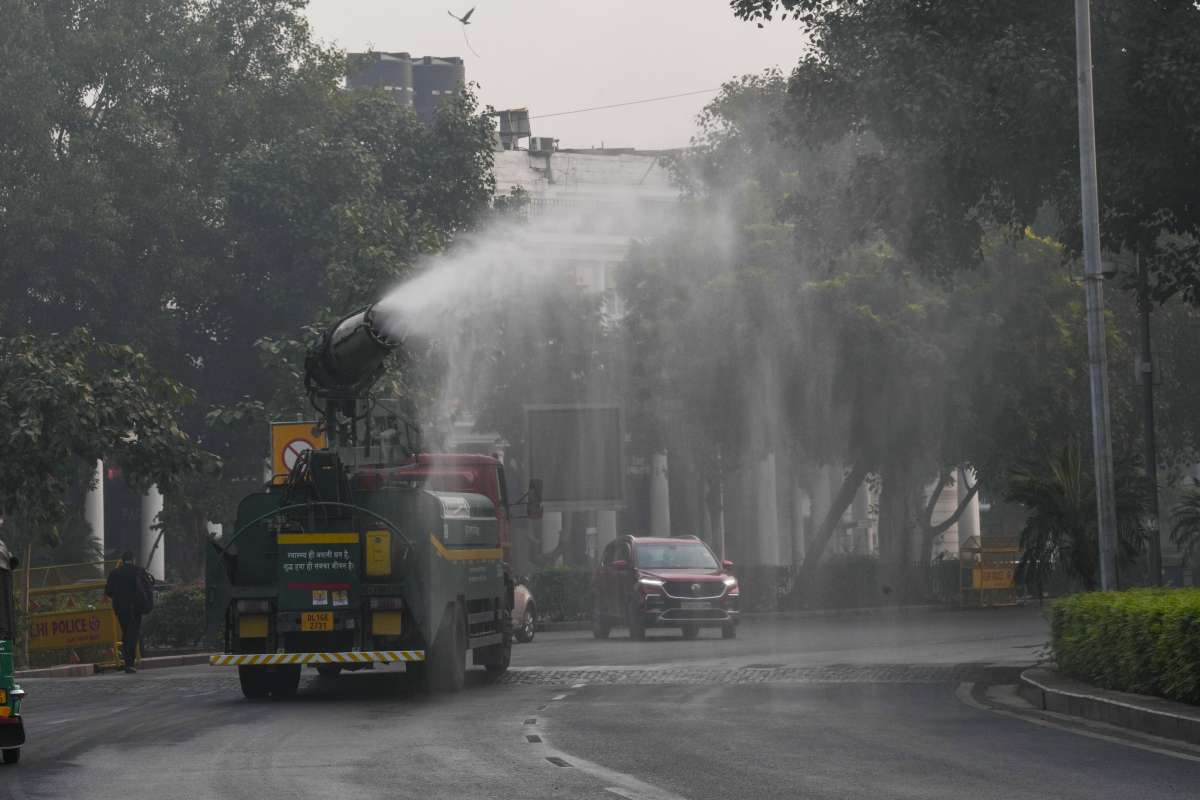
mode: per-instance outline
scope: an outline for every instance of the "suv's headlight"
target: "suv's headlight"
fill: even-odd
[[[735,586],[739,583],[736,578],[731,576],[728,576],[723,579],[724,583],[727,587],[731,587]]]
[[[637,580],[639,584],[645,586],[662,587],[665,581],[658,579],[641,577]]]

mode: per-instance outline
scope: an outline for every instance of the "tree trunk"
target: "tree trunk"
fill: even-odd
[[[980,489],[978,480],[969,489],[966,495],[961,499],[952,515],[936,525],[932,524],[932,516],[937,504],[937,499],[947,484],[948,472],[943,472],[933,494],[927,504],[920,521],[922,549],[918,556],[923,567],[924,584],[926,592],[932,592],[932,545],[936,537],[940,535],[957,523]]]
[[[860,460],[855,462],[850,471],[845,477],[824,518],[806,547],[805,557],[795,591],[802,592],[814,585],[821,558],[841,517],[852,502],[859,488],[867,476],[869,470],[865,462]]]
[[[914,517],[912,504],[914,499],[911,464],[905,459],[893,458],[886,462],[880,474],[881,486],[879,505],[879,541],[881,590],[890,602],[900,602],[906,590],[907,563],[909,559],[911,525]]]

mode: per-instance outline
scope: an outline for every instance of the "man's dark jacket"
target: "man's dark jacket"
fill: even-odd
[[[146,581],[142,567],[132,563],[125,563],[115,569],[110,574],[107,581],[105,593],[112,601],[114,609],[119,616],[131,613],[140,613],[142,609],[141,602],[141,595],[145,590],[144,585]]]

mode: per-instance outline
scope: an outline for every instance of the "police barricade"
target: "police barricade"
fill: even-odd
[[[118,667],[122,664],[120,627],[110,601],[104,594],[107,576],[121,562],[115,561],[101,561],[29,569],[26,605],[28,612],[27,642],[29,654],[61,650],[68,660],[76,660],[81,650],[94,654],[99,667]]]
[[[1020,558],[1020,550],[1015,539],[1003,538],[981,540],[977,537],[973,537],[960,549],[961,569],[960,591],[962,606],[1006,606],[1019,604],[1020,596],[1015,580],[1015,571]]]

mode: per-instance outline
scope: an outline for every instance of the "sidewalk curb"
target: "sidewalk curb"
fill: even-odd
[[[1053,670],[1042,668],[1030,668],[1021,673],[1018,687],[1019,695],[1038,709],[1089,719],[1169,739],[1200,745],[1200,708],[1155,697],[1101,689],[1063,676]]]
[[[72,664],[19,671],[14,672],[14,679],[53,678],[74,678],[91,676],[107,670],[92,663],[86,664]],[[137,666],[139,670],[148,670],[205,664],[209,663],[209,653],[155,657],[142,659]]]

